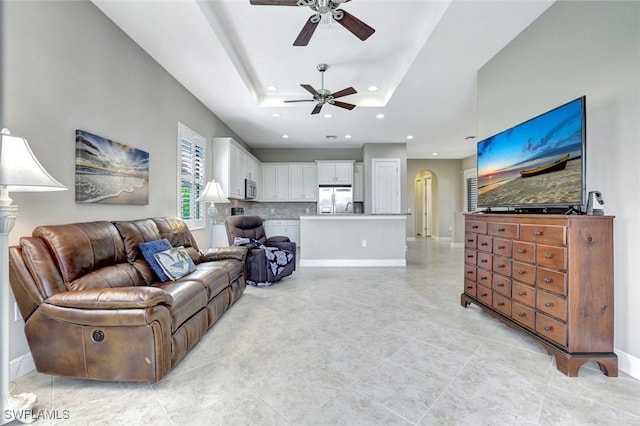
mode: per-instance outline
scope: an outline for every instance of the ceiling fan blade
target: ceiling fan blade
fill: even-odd
[[[333,92],[332,96],[334,99],[337,98],[350,95],[356,94],[358,92],[352,87],[350,87],[334,93]]]
[[[376,30],[354,16],[345,11],[340,9],[344,13],[343,18],[337,21],[340,24],[352,33],[357,37],[363,41],[370,37]]]
[[[356,107],[356,105],[339,101],[336,101],[332,104],[334,105],[345,109],[352,110]]]
[[[293,44],[295,46],[307,46],[309,42],[319,23],[319,21],[314,23],[311,19],[316,15],[312,15],[307,21],[300,32]]]
[[[318,114],[322,108],[323,104],[322,103],[318,103],[311,113],[312,114]]]
[[[319,94],[311,85],[305,84],[301,84],[301,88],[302,87],[313,95],[315,96],[319,96]]]
[[[261,5],[282,6],[298,6],[297,1],[298,0],[250,0],[250,4],[253,5]]]
[[[317,102],[317,101],[313,99],[309,99],[307,100],[286,100],[282,102],[286,103],[290,103],[305,102]]]

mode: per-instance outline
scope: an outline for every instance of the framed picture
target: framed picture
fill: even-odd
[[[125,204],[148,205],[149,185],[149,153],[81,130],[76,130],[76,140],[75,201],[81,203]]]

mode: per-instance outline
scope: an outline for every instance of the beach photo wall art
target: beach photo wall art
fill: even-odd
[[[76,164],[75,174],[76,192],[75,201],[81,203],[124,204],[147,205],[149,196],[149,153],[145,151],[128,146],[82,130],[76,130]]]

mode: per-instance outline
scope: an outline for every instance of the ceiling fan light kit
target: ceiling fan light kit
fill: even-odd
[[[351,0],[250,0],[251,5],[289,6],[308,7],[315,12],[306,22],[293,44],[295,46],[307,46],[311,38],[322,18],[323,14],[330,13],[333,19],[361,40],[363,41],[369,38],[376,30],[346,11],[339,8],[342,3],[348,2]]]

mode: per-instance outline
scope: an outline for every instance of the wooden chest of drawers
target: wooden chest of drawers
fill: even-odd
[[[464,308],[473,303],[511,327],[528,335],[542,345],[549,354],[555,356],[557,368],[567,376],[577,376],[580,366],[589,361],[596,361],[607,376],[617,376],[617,358],[613,351],[613,217],[605,216],[512,214],[467,214],[465,218],[465,277],[461,303]]]

